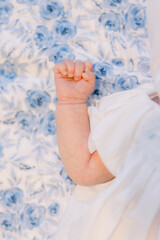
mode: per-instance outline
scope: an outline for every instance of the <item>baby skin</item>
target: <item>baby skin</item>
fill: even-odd
[[[58,100],[56,108],[56,116],[57,138],[60,155],[65,168],[68,174],[73,181],[78,184],[84,186],[94,185],[107,182],[113,179],[114,177],[105,166],[96,150],[92,155],[89,151],[88,146],[88,140],[90,132],[90,127],[87,106],[86,102],[88,98],[94,90],[95,86],[95,75],[92,69],[94,65],[89,61],[83,62],[78,60],[74,62],[68,59],[68,60],[56,64],[54,70],[54,77],[57,95]]]

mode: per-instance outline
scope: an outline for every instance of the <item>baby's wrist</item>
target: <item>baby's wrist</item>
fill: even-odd
[[[86,104],[86,99],[80,98],[65,97],[62,97],[58,98],[57,104],[60,105],[65,105],[80,104]]]

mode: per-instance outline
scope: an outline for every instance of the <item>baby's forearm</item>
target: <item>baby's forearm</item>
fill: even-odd
[[[88,114],[87,106],[84,102],[83,104],[59,105],[58,103],[56,110],[57,139],[61,158],[63,162],[65,168],[68,174],[74,182],[78,184],[87,186],[88,185],[93,185],[103,183],[109,181],[115,177],[107,169],[96,151],[94,153],[90,154],[88,147],[88,139],[90,132],[90,126]]]
[[[69,175],[73,179],[79,176],[79,173],[82,173],[87,169],[91,155],[88,148],[88,139],[90,131],[89,117],[88,116],[87,106],[86,102],[81,104],[67,104],[65,105],[57,104],[56,111],[56,117],[57,137],[59,150],[62,161],[66,170]]]
[[[93,91],[95,86],[95,75],[92,69],[93,65],[89,62],[84,63],[80,61],[73,62],[73,61],[68,59],[65,62],[57,63],[54,70],[55,75],[56,93],[57,91],[58,103],[56,109],[56,119],[57,135],[58,145],[60,153],[61,158],[65,168],[68,174],[74,182],[78,184],[87,186],[92,185],[103,183],[112,179],[113,177],[104,164],[99,155],[97,151],[91,154],[90,153],[88,147],[88,139],[90,132],[90,125],[87,106],[86,101]]]

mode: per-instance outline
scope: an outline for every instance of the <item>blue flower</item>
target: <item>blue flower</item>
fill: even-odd
[[[73,38],[75,36],[76,32],[76,26],[74,25],[70,22],[66,20],[58,20],[60,21],[56,21],[56,23],[54,25],[54,32],[56,36],[66,40],[70,38]]]
[[[104,27],[106,31],[113,31],[115,32],[120,31],[124,23],[124,21],[123,17],[119,14],[116,13],[112,11],[108,12],[110,13],[104,13],[100,16],[99,21]]]
[[[64,61],[65,59],[69,59],[74,60],[75,58],[74,53],[73,55],[73,50],[67,45],[62,45],[54,44],[52,48],[50,49],[49,50],[49,60],[54,62],[55,63]]]
[[[12,232],[17,232],[19,228],[20,223],[19,225],[20,220],[17,216],[17,215],[9,213],[10,212],[5,212],[7,213],[0,213],[0,222],[1,232],[9,231]]]
[[[13,82],[14,80],[17,76],[17,75],[14,64],[11,64],[8,60],[6,61],[2,64],[0,64],[0,86],[6,85],[6,83]]]
[[[23,4],[36,5],[39,0],[16,0],[18,3]]]
[[[111,64],[104,62],[98,62],[93,65],[93,71],[95,72],[96,78],[95,89],[93,93],[92,94],[92,95],[96,95],[97,97],[102,95],[102,92],[104,88],[105,80],[107,81],[109,77],[111,77],[113,74],[113,68]]]
[[[41,17],[47,20],[55,19],[56,18],[62,15],[63,13],[63,6],[59,1],[49,0],[48,1],[44,1],[44,2],[41,6]]]
[[[98,62],[93,65],[93,69],[96,75],[96,78],[102,78],[100,79],[104,78],[103,79],[107,76],[109,76],[113,74],[113,68],[111,64],[104,62]]]
[[[3,206],[9,209],[18,210],[21,206],[23,199],[24,195],[22,190],[18,188],[10,188],[12,189],[5,190],[2,194],[2,199],[1,199]]]
[[[56,133],[56,126],[55,115],[53,111],[48,112],[41,120],[40,123],[42,125],[41,128],[46,136],[50,134],[53,135]]]
[[[59,215],[60,206],[59,205],[56,201],[55,203],[51,204],[48,208],[49,213],[51,216],[55,216]]]
[[[43,220],[44,216],[46,212],[45,208],[42,206],[38,206],[35,204],[27,204],[25,207],[25,208],[21,215],[21,219],[23,223],[23,225],[24,227],[29,229],[31,230],[36,227],[40,226],[40,225]]]
[[[34,36],[34,41],[35,41],[37,46],[40,47],[51,47],[52,41],[53,39],[50,34],[48,30],[45,26],[37,26]]]
[[[12,15],[13,11],[13,5],[7,1],[0,1],[0,25],[3,24],[7,24],[11,15]]]
[[[29,103],[29,105],[33,108],[43,108],[47,107],[47,106],[51,99],[50,95],[45,91],[43,90],[31,91],[30,89],[27,93],[28,98],[27,99]]]
[[[139,83],[138,84],[138,80],[137,76],[129,76],[126,74],[122,74],[124,75],[117,75],[114,83],[113,86],[116,91],[120,91],[132,89],[136,87]]]
[[[123,59],[121,59],[115,58],[117,59],[112,59],[112,64],[118,67],[120,67],[124,66],[124,62]]]
[[[35,117],[32,113],[28,112],[21,111],[17,112],[16,116],[15,116],[17,120],[19,125],[20,125],[21,129],[25,130],[27,132],[31,132],[36,130],[36,126]]]
[[[140,5],[138,3],[137,5],[133,4],[132,4],[129,10],[126,14],[125,17],[127,24],[128,28],[133,28],[131,29],[138,30],[140,28],[144,28],[146,24],[146,9]]]

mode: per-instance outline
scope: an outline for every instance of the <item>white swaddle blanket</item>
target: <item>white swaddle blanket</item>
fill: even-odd
[[[57,239],[66,240],[107,240],[130,240],[134,239],[139,240],[143,240],[160,239],[160,232],[158,233],[160,217],[159,211],[160,203],[160,153],[159,149],[160,143],[160,109],[159,105],[149,99],[149,98],[142,90],[137,89],[128,91],[122,93],[117,93],[103,99],[99,107],[89,107],[89,113],[91,124],[91,132],[89,140],[89,148],[91,153],[97,150],[101,158],[107,167],[116,177],[112,182],[91,187],[87,187],[77,186],[69,204],[67,211],[59,230],[59,234]]]
[[[57,240],[136,240],[160,240],[160,148],[160,107],[157,103],[153,102],[142,89],[136,89],[114,94],[103,98],[98,108],[96,107],[89,107],[88,111],[91,125],[91,132],[89,137],[88,146],[91,153],[97,151],[105,165],[116,177],[113,181],[95,186],[87,187],[77,186],[73,195],[70,201],[57,235]],[[155,49],[160,49],[160,30],[157,34],[157,27],[152,23],[160,20],[158,13],[160,10],[160,4],[159,0],[150,1],[148,12],[149,22],[148,23],[153,54],[152,55],[152,68],[156,89],[159,93],[160,79],[158,75],[160,51]],[[157,14],[153,14],[156,8]]]

